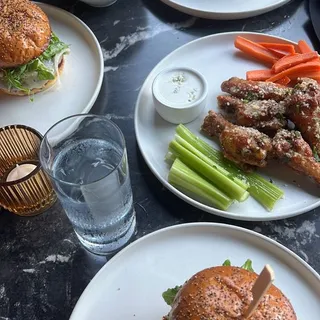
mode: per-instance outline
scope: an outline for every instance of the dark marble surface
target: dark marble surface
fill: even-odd
[[[229,223],[257,231],[274,239],[287,246],[320,272],[320,221],[318,209],[298,217],[283,221],[255,223],[228,220],[202,212],[186,204],[164,189],[147,167],[137,147],[134,131],[133,120],[134,106],[140,88],[147,75],[160,60],[174,49],[194,39],[214,33],[241,30],[262,32],[287,38],[292,40],[309,39],[316,49],[320,48],[308,16],[307,4],[302,1],[296,0],[277,10],[257,17],[236,21],[216,21],[197,19],[180,13],[164,5],[158,0],[120,0],[110,8],[96,9],[79,2],[51,0],[46,2],[57,5],[70,11],[84,21],[94,32],[102,46],[105,60],[105,78],[100,95],[92,111],[99,114],[106,114],[119,125],[123,131],[127,141],[133,191],[138,221],[138,237],[167,226],[187,222],[207,221]],[[21,218],[7,212],[0,212],[0,320],[68,319],[76,302],[86,286],[96,273],[108,260],[104,257],[98,257],[89,253],[81,247],[73,232],[72,228],[59,204],[57,204],[45,213],[33,218]]]

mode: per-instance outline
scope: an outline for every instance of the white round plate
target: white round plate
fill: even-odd
[[[187,14],[203,18],[220,20],[241,19],[256,16],[273,10],[289,2],[291,0],[248,0],[246,1],[238,0],[167,0],[160,0],[164,3],[178,10]]]
[[[320,276],[299,257],[278,243],[254,232],[242,228],[220,224],[200,223],[195,223],[175,226],[160,230],[144,237],[131,244],[114,257],[103,267],[86,288],[79,300],[69,320],[103,320],[107,319],[118,320],[130,319],[141,320],[160,320],[170,309],[162,299],[162,292],[171,287],[182,284],[194,274],[205,268],[222,264],[226,259],[230,259],[233,265],[240,266],[248,259],[252,260],[254,269],[258,274],[267,263],[271,265],[275,272],[276,277],[275,284],[290,300],[296,312],[298,319],[317,319],[320,313]]]
[[[30,126],[34,128],[43,134],[54,124],[58,121],[70,115],[81,113],[87,113],[93,105],[97,97],[100,90],[103,78],[103,59],[100,46],[96,38],[90,29],[80,20],[72,14],[53,6],[41,3],[37,3],[48,16],[52,29],[62,41],[70,45],[71,53],[66,56],[66,61],[63,73],[60,77],[60,84],[56,85],[48,91],[34,95],[32,102],[29,97],[19,97],[4,95],[0,95],[0,127],[13,124],[22,124]]]
[[[267,168],[258,171],[261,175],[277,184],[285,193],[285,198],[278,201],[273,211],[269,212],[251,197],[243,203],[234,203],[227,212],[204,205],[181,193],[167,182],[169,168],[164,159],[169,143],[174,137],[176,126],[165,121],[157,114],[153,103],[151,87],[153,80],[158,73],[165,68],[176,66],[184,66],[192,68],[203,74],[208,83],[209,89],[206,107],[197,119],[186,125],[194,133],[218,148],[220,147],[214,140],[209,140],[200,133],[201,124],[209,109],[217,110],[216,97],[221,94],[220,87],[221,83],[233,76],[245,78],[245,72],[249,70],[263,68],[259,63],[245,57],[233,46],[235,36],[240,35],[256,41],[271,42],[269,41],[289,42],[283,39],[271,36],[255,33],[234,32],[208,36],[191,42],[177,49],[161,61],[151,72],[143,84],[137,100],[135,112],[135,130],[138,144],[145,160],[149,167],[158,179],[172,192],[190,204],[207,212],[234,219],[255,221],[282,219],[306,212],[320,205],[319,190],[314,183],[304,176],[296,174],[293,170],[277,163],[269,164]]]

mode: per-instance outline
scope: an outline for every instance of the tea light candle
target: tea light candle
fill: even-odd
[[[52,205],[57,199],[49,178],[42,169],[39,160],[39,149],[42,139],[42,135],[34,129],[23,125],[18,124],[7,126],[0,128],[0,206],[13,213],[22,216],[33,216],[42,213]]]
[[[36,165],[28,163],[27,163],[19,165],[17,164],[15,168],[10,171],[6,179],[7,182],[9,182],[21,179],[22,178],[23,178],[32,172],[36,167]]]

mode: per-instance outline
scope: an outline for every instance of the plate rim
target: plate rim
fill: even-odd
[[[92,30],[90,29],[88,25],[79,18],[70,12],[66,10],[56,6],[49,4],[41,2],[34,2],[39,5],[42,10],[42,6],[52,8],[50,9],[55,10],[64,14],[77,21],[81,27],[85,29],[89,34],[94,42],[99,58],[99,78],[95,89],[91,98],[87,104],[82,111],[81,114],[85,114],[89,112],[95,103],[100,92],[104,77],[104,62],[102,50],[99,42]]]
[[[186,223],[174,225],[159,229],[143,236],[131,243],[126,247],[120,251],[107,262],[96,274],[90,281],[82,293],[77,302],[70,316],[69,320],[76,320],[75,315],[78,311],[88,295],[91,295],[92,289],[99,281],[101,276],[106,272],[108,278],[107,270],[119,259],[134,247],[142,242],[146,241],[150,238],[158,236],[159,234],[169,232],[176,229],[210,228],[214,231],[216,229],[226,229],[235,230],[239,232],[251,236],[249,237],[257,238],[262,241],[276,247],[284,252],[288,255],[295,259],[303,267],[309,271],[312,276],[320,283],[320,275],[306,262],[299,256],[294,252],[277,241],[255,231],[241,227],[222,223],[200,222],[195,222],[191,223]]]
[[[242,19],[257,16],[266,13],[281,7],[282,6],[291,1],[292,0],[280,0],[276,3],[267,6],[263,8],[253,10],[237,12],[233,11],[227,12],[219,12],[209,11],[198,9],[194,9],[178,3],[174,2],[171,0],[160,0],[165,4],[181,12],[198,17],[208,19],[225,20],[229,19],[234,20]]]
[[[144,160],[151,171],[163,186],[184,201],[193,206],[205,212],[226,218],[242,221],[272,221],[285,219],[304,214],[320,206],[320,199],[316,202],[302,209],[298,209],[282,215],[274,216],[272,212],[269,212],[270,216],[258,217],[246,216],[218,209],[201,203],[189,197],[178,190],[168,183],[168,181],[162,178],[153,165],[147,158],[147,156],[143,150],[141,143],[138,126],[139,118],[138,119],[139,107],[139,102],[147,85],[153,75],[155,69],[166,60],[168,59],[178,51],[186,46],[197,42],[204,41],[207,39],[221,36],[244,35],[252,35],[269,37],[280,41],[297,45],[295,42],[281,37],[255,32],[250,32],[236,31],[234,32],[228,32],[218,33],[198,38],[189,42],[188,42],[177,48],[167,55],[156,64],[149,73],[141,87],[135,103],[134,120],[134,127],[137,144]]]

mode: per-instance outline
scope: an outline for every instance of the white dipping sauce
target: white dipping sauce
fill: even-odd
[[[203,95],[203,82],[197,74],[185,69],[179,70],[169,70],[158,77],[154,85],[154,89],[158,99],[163,103],[170,105],[174,105],[182,108],[195,102]]]
[[[205,78],[197,71],[190,68],[182,67],[184,68],[173,68],[167,69],[159,73],[154,80],[152,87],[154,105],[156,110],[161,117],[167,121],[176,124],[183,123],[187,123],[194,120],[202,111],[206,103],[208,88]]]

